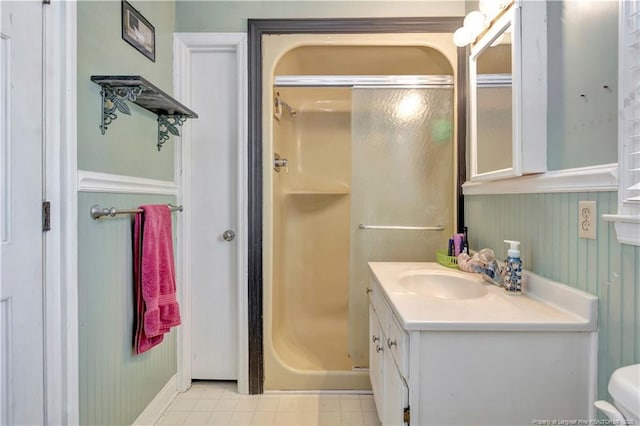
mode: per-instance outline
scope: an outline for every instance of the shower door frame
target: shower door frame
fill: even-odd
[[[248,209],[248,361],[249,394],[263,394],[264,375],[263,320],[263,172],[262,156],[263,140],[262,115],[262,82],[263,74],[262,51],[262,35],[300,34],[345,34],[386,33],[390,34],[407,33],[452,33],[463,24],[463,17],[413,17],[409,18],[352,18],[330,19],[248,19]],[[457,48],[456,88],[457,118],[457,180],[456,184],[457,204],[457,228],[460,233],[464,226],[464,202],[461,185],[466,181],[466,112],[467,48]]]

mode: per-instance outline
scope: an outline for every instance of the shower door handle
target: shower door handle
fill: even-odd
[[[226,230],[222,235],[222,236],[224,240],[229,242],[235,239],[235,232],[232,230]]]

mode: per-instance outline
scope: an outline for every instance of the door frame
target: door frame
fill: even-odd
[[[44,254],[44,326],[45,424],[79,424],[78,310],[77,243],[77,85],[77,2],[73,1],[54,1],[43,6],[44,68],[44,130],[43,134],[44,154],[43,164],[45,181],[43,198],[51,202],[51,230],[43,234]]]
[[[246,190],[247,184],[247,39],[246,33],[174,33],[174,89],[176,97],[188,105],[191,103],[191,53],[196,52],[234,52],[238,76],[236,90],[238,103],[236,112],[238,116],[236,177],[237,181],[236,229],[237,317],[237,350],[238,366],[237,375],[238,393],[248,394],[248,363],[244,362],[249,356],[247,290],[247,247],[248,235]],[[186,391],[191,385],[192,372],[191,351],[192,326],[191,321],[191,302],[192,288],[190,268],[187,266],[191,257],[191,231],[185,222],[187,215],[180,215],[178,230],[177,270],[178,278],[182,285],[179,297],[182,311],[182,323],[177,335],[177,382],[179,391]],[[176,143],[175,159],[180,166],[176,168],[176,182],[179,182],[178,203],[184,205],[191,206],[191,133],[188,121],[182,128],[181,143]],[[223,110],[229,107],[224,104],[217,104]]]
[[[264,373],[263,324],[263,225],[262,102],[263,65],[262,60],[262,36],[277,34],[352,34],[375,33],[452,33],[463,24],[463,17],[415,17],[410,18],[353,18],[331,19],[248,19],[248,26],[248,161],[248,295],[248,366],[249,394],[263,394]],[[458,65],[456,85],[457,91],[457,174],[456,191],[458,232],[461,232],[464,225],[464,203],[461,185],[466,181],[466,112],[467,48],[457,48]]]

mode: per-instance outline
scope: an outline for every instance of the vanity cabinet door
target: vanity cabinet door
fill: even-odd
[[[389,352],[383,358],[384,386],[385,392],[383,420],[382,422],[383,426],[395,426],[406,425],[404,418],[405,410],[408,406],[408,387],[396,366]]]
[[[385,401],[383,393],[385,389],[383,385],[383,363],[382,361],[384,350],[382,343],[384,341],[380,326],[375,312],[371,304],[369,306],[369,327],[370,331],[369,352],[369,358],[370,362],[369,369],[370,380],[375,403],[379,419],[383,419],[383,404]]]

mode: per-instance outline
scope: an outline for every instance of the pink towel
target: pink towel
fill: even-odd
[[[172,240],[171,217],[170,210],[167,205],[147,205],[140,207],[144,212],[136,215],[134,225],[134,278],[136,305],[136,317],[134,349],[136,354],[143,353],[160,343],[163,339],[163,334],[168,332],[170,328],[180,324],[179,306],[176,300],[176,287]]]

